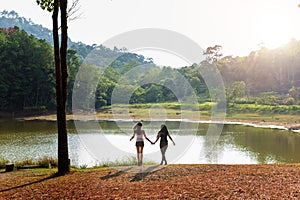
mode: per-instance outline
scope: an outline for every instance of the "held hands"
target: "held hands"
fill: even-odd
[[[152,145],[156,143],[152,142],[149,138],[146,138]]]

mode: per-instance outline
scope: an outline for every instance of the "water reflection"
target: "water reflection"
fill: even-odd
[[[166,155],[170,163],[207,163],[230,164],[278,163],[300,163],[300,134],[278,129],[255,128],[247,126],[237,125],[225,125],[221,135],[217,143],[211,145],[206,133],[209,124],[200,124],[196,131],[197,135],[193,135],[195,126],[190,126],[187,121],[184,131],[180,131],[180,122],[170,121],[167,125],[173,137],[176,142],[176,146],[170,145]],[[101,129],[101,133],[92,126],[95,122],[82,122],[85,131],[78,133],[75,128],[74,123],[69,122],[68,126],[69,136],[69,148],[71,164],[79,166],[84,165],[91,166],[105,162],[119,160],[136,155],[134,142],[130,142],[129,139],[132,133],[132,124],[128,122],[122,122],[122,131],[116,122],[108,121],[96,122]],[[0,122],[0,157],[12,161],[18,161],[30,158],[34,159],[46,156],[53,157],[57,157],[57,142],[56,123],[47,121],[27,121],[21,122],[7,121],[5,122]],[[144,158],[158,163],[161,159],[158,145],[152,145],[146,142],[144,150]],[[154,140],[160,124],[160,122],[144,122],[145,130],[150,139]],[[105,139],[118,150],[113,150],[109,147],[99,145],[99,141]],[[184,148],[184,151],[180,152],[180,141],[190,141],[189,146]]]

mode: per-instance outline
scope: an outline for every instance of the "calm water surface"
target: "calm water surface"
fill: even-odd
[[[224,125],[223,130],[217,142],[212,144],[207,142],[206,132],[210,124],[199,124],[195,129],[195,124],[188,122],[184,122],[184,127],[181,126],[183,122],[167,121],[167,125],[177,146],[169,145],[167,152],[167,158],[170,163],[192,163],[237,164],[274,163],[300,163],[300,134],[284,130],[264,128],[257,128],[241,125]],[[129,140],[132,134],[132,128],[133,124],[130,122],[122,122],[102,121],[100,122],[80,122],[80,127],[75,126],[74,122],[68,122],[69,140],[69,152],[72,166],[86,165],[90,166],[109,161],[122,160],[136,155],[135,145],[134,141],[130,142]],[[57,139],[56,122],[42,121],[25,121],[21,122],[11,121],[0,122],[0,157],[13,162],[23,160],[29,158],[37,159],[46,156],[53,157],[57,157]],[[145,141],[144,156],[145,160],[154,161],[159,163],[161,158],[158,144],[152,145]],[[144,128],[150,140],[154,141],[161,122],[144,122]]]

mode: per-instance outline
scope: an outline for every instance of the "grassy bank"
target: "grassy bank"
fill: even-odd
[[[0,158],[0,169],[5,169],[7,163],[13,163],[16,169],[25,166],[39,166],[37,167],[42,168],[56,167],[58,166],[58,162],[56,158],[46,157],[42,157],[44,158],[36,159],[26,159],[21,161],[13,162],[12,162],[6,159],[2,158]]]
[[[94,115],[98,120],[119,119],[132,119],[137,121],[140,120],[179,119],[187,117],[194,120],[211,120],[211,110],[217,104],[209,102],[201,103],[197,105],[182,105],[177,102],[167,102],[165,103],[138,104],[120,105],[116,105],[104,108],[99,110],[95,113],[88,113],[76,114],[77,119],[88,120],[94,119]],[[289,105],[274,106],[250,104],[230,104],[227,108],[225,121],[237,122],[264,123],[287,126],[287,127],[294,126],[299,126],[300,122],[300,106],[296,105]],[[23,120],[32,120],[36,119],[45,120],[56,120],[56,114],[47,114],[49,115],[44,115],[29,117],[17,118]],[[74,119],[72,114],[68,114],[66,119],[70,120]]]
[[[26,166],[36,166],[32,168],[55,168],[58,166],[58,162],[56,158],[44,157],[43,158],[37,159],[26,159],[22,161],[12,162],[8,160],[1,158],[0,159],[0,170],[4,170],[7,163],[13,163],[16,169]],[[116,167],[133,166],[137,165],[137,158],[133,156],[129,157],[125,157],[125,158],[113,161],[104,161],[95,166],[92,166],[92,168]],[[153,161],[145,160],[144,160],[143,164],[148,165],[154,165],[159,164]],[[84,169],[88,168],[88,165],[84,165],[78,166],[72,166],[73,169]]]
[[[231,113],[250,113],[269,114],[275,114],[273,115],[281,114],[296,115],[300,114],[300,105],[271,105],[251,104],[230,104],[227,106],[227,110]]]
[[[261,122],[267,122],[277,124],[296,124],[300,123],[300,118],[298,114],[300,114],[300,106],[296,105],[286,106],[288,105],[274,106],[265,105],[245,104],[232,104],[227,107],[227,110],[225,120],[230,121],[238,121]],[[197,109],[191,105],[181,105],[177,102],[168,103],[148,104],[132,104],[128,105],[129,114],[131,118],[136,120],[143,119],[149,119],[154,118],[158,119],[163,118],[174,119],[178,119],[184,116],[187,116],[192,119],[199,120],[209,120],[211,117],[211,112],[212,108],[217,105],[215,103],[207,102],[199,104]],[[97,117],[100,119],[112,119],[116,116],[120,118],[127,116],[128,113],[124,113],[124,106],[120,105],[114,105],[113,110],[110,106],[105,109],[97,111]],[[115,115],[114,117],[113,112]]]

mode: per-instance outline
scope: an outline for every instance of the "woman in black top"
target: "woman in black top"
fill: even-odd
[[[163,163],[164,161],[166,166],[167,163],[165,155],[166,151],[168,147],[168,142],[167,137],[169,137],[173,144],[174,146],[175,144],[166,126],[166,125],[162,124],[164,125],[161,125],[161,130],[158,132],[156,140],[153,144],[155,144],[159,139],[160,137],[160,148],[162,156],[162,160],[160,164],[162,165]]]

